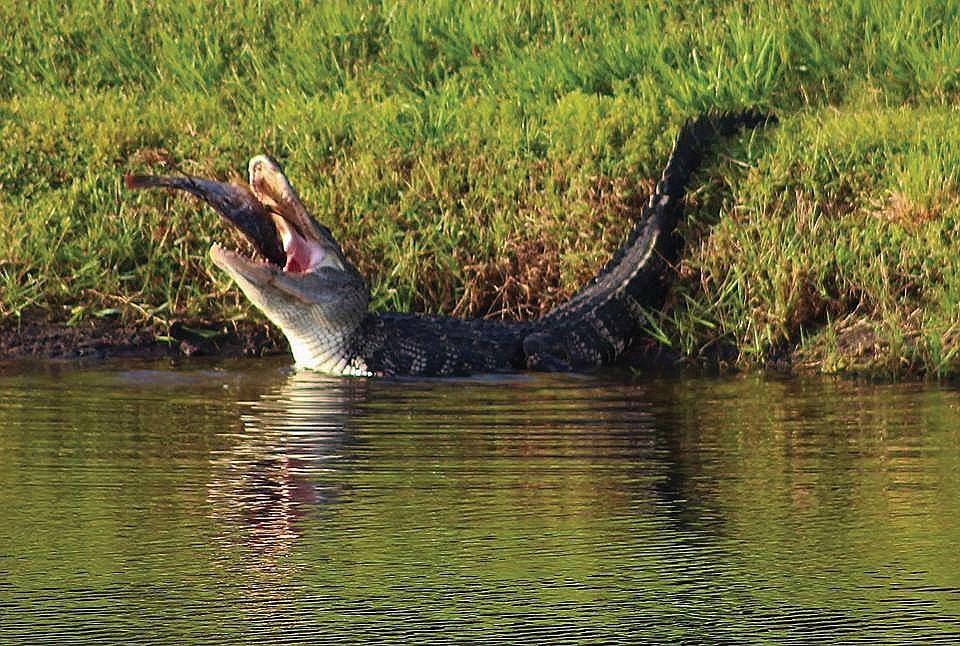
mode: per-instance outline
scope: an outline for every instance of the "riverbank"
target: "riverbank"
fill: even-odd
[[[55,319],[32,316],[18,322],[6,321],[0,324],[0,359],[61,359],[96,360],[120,358],[150,358],[206,356],[241,357],[254,357],[285,353],[288,347],[281,334],[268,324],[249,321],[218,323],[207,321],[177,322],[168,329],[140,322],[126,322],[115,317],[93,318],[70,324]]]
[[[165,2],[100,11],[92,1],[0,9],[0,159],[0,328],[14,331],[0,350],[11,356],[28,347],[109,348],[114,338],[120,347],[176,346],[165,339],[185,321],[259,320],[233,285],[210,264],[205,252],[214,241],[236,242],[211,212],[186,197],[162,192],[128,193],[119,179],[126,173],[187,173],[222,179],[242,177],[247,158],[264,151],[280,160],[300,191],[371,283],[373,307],[481,317],[535,317],[562,300],[598,270],[620,242],[661,170],[682,120],[707,109],[756,105],[779,113],[779,127],[732,138],[708,154],[690,189],[682,234],[687,243],[668,306],[650,319],[649,336],[691,362],[737,347],[730,364],[745,367],[788,362],[798,369],[901,377],[960,373],[960,181],[960,49],[960,5],[910,0],[894,7],[824,2],[699,3],[654,8],[626,3],[421,3],[417,5],[330,3],[307,7],[277,0],[246,5]],[[248,347],[242,333],[232,347]]]

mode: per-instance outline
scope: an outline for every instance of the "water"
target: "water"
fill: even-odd
[[[186,364],[117,364],[79,369],[68,364],[11,364],[0,371],[0,643],[409,643],[736,642],[957,642],[960,638],[960,390],[947,386],[862,384],[833,380],[665,375],[636,380],[627,377],[527,376],[449,381],[363,381],[291,373],[277,360]]]

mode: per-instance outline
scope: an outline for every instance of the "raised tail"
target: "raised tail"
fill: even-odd
[[[778,120],[774,114],[753,109],[736,111],[710,112],[687,120],[680,130],[662,175],[650,200],[649,207],[654,208],[666,198],[673,203],[682,199],[692,174],[700,164],[706,148],[718,138],[734,134],[743,128],[751,128],[774,123]]]
[[[682,126],[660,180],[639,220],[623,244],[599,273],[567,301],[544,316],[539,322],[540,330],[525,339],[524,347],[528,368],[574,370],[610,362],[622,353],[644,324],[646,312],[663,304],[667,290],[666,277],[676,259],[679,245],[673,234],[681,211],[680,205],[691,176],[700,163],[707,147],[720,137],[733,134],[741,129],[777,122],[775,115],[754,109],[740,111],[710,112],[689,120]]]

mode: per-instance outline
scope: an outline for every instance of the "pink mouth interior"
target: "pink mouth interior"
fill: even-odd
[[[323,258],[324,252],[320,245],[307,240],[296,232],[290,226],[280,227],[282,241],[287,260],[283,272],[302,273],[310,270],[317,266]]]
[[[274,222],[277,227],[287,259],[283,268],[283,272],[300,273],[309,271],[315,267],[323,260],[325,253],[321,246],[301,236],[291,224],[281,216],[274,216]],[[259,196],[270,196],[269,187],[262,176],[261,176],[252,168],[251,173],[253,177],[251,186]],[[271,197],[270,202],[275,202]]]

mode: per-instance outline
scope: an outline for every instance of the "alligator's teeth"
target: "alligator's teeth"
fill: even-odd
[[[238,257],[252,264],[266,267],[277,268],[277,265],[264,258],[260,254],[250,255],[230,248],[216,242],[212,244],[211,253],[216,253],[222,255],[230,255]]]

